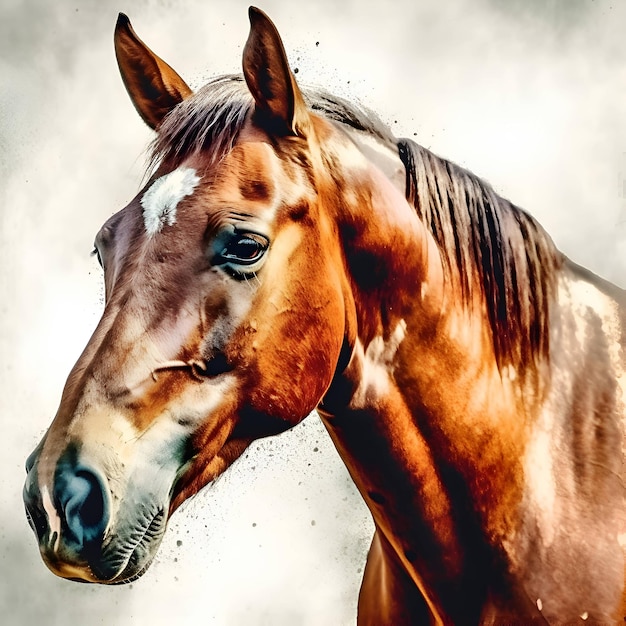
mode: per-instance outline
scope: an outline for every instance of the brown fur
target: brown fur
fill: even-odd
[[[44,558],[56,573],[96,582],[125,582],[144,572],[158,545],[166,516],[226,469],[254,438],[280,433],[317,409],[377,525],[359,599],[359,624],[435,624],[570,623],[586,613],[590,624],[623,620],[624,616],[624,397],[626,294],[565,260],[533,218],[499,196],[483,181],[408,141],[397,142],[372,115],[324,94],[302,95],[292,75],[276,28],[260,11],[251,8],[252,32],[244,53],[245,79],[220,78],[163,113],[165,97],[149,99],[143,85],[185,84],[135,37],[130,38],[124,21],[117,27],[120,64],[130,96],[144,119],[157,128],[149,183],[181,166],[195,169],[202,182],[178,203],[176,222],[149,236],[142,217],[141,194],[103,226],[96,243],[104,265],[107,300],[103,318],[69,378],[58,413],[42,445],[30,460],[25,496]],[[71,503],[78,471],[100,477],[108,522],[96,550],[74,537],[81,518],[44,496]],[[240,233],[257,233],[270,243],[254,265],[228,264],[219,255]],[[405,166],[406,184],[400,186],[358,146],[363,134],[377,141],[388,162]],[[127,537],[144,536],[134,545]]]

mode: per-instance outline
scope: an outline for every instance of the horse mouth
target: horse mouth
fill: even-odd
[[[105,584],[126,584],[134,581],[143,575],[151,564],[163,537],[166,529],[167,516],[164,508],[159,508],[155,511],[145,512],[133,528],[122,533],[114,531],[110,533],[103,543],[98,555],[93,554],[88,557],[89,568],[93,575],[93,581]]]

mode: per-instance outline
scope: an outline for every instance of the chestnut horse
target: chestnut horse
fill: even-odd
[[[104,269],[106,300],[103,317],[67,380],[56,418],[28,462],[24,501],[44,561],[53,572],[66,578],[103,583],[125,583],[140,576],[152,561],[173,510],[227,469],[254,439],[285,432],[316,408],[372,515],[376,528],[358,600],[359,625],[623,622],[626,528],[624,469],[626,374],[626,293],[566,259],[532,217],[495,193],[486,182],[408,140],[397,140],[372,113],[326,94],[299,90],[276,28],[260,10],[250,8],[251,31],[243,53],[243,76],[221,76],[193,94],[181,77],[138,38],[124,14],[119,16],[114,43],[123,81],[141,118],[156,131],[148,185],[98,231],[94,249]]]

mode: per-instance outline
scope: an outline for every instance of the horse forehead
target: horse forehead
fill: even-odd
[[[303,167],[292,161],[280,157],[269,143],[262,141],[245,141],[236,145],[227,156],[222,163],[214,185],[215,190],[225,201],[259,203],[266,206],[275,206],[281,203],[293,203],[306,194],[308,190],[306,173]]]

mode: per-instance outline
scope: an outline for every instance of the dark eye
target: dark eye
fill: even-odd
[[[232,261],[244,265],[252,264],[259,260],[264,253],[267,247],[267,241],[263,238],[257,235],[248,234],[240,235],[236,234],[225,246],[220,255],[225,261]]]

